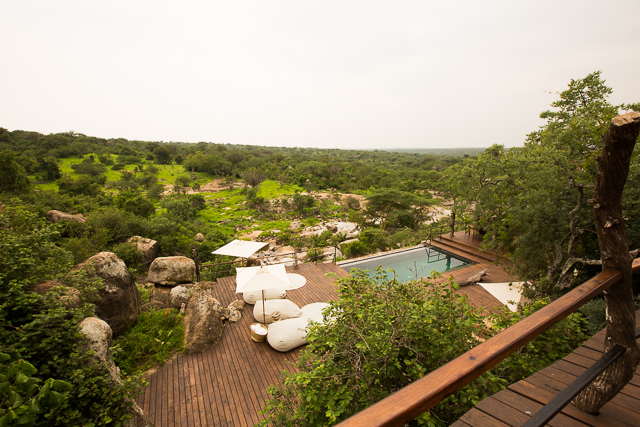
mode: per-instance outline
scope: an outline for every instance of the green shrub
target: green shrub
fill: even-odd
[[[135,276],[142,271],[142,263],[143,253],[137,250],[137,245],[130,243],[121,243],[116,245],[112,248],[112,252],[118,256],[126,265],[131,273]]]
[[[365,244],[360,241],[355,241],[345,245],[343,245],[341,249],[344,255],[348,258],[353,258],[363,256],[369,253],[369,249]]]
[[[602,298],[598,298],[590,301],[585,304],[578,310],[586,319],[588,323],[587,330],[589,335],[593,335],[606,326],[606,301]]]
[[[115,340],[113,356],[114,360],[124,375],[128,376],[143,372],[155,366],[161,365],[177,352],[184,352],[184,327],[183,318],[176,309],[162,309],[141,313],[137,320],[135,325],[130,328],[121,336]]]

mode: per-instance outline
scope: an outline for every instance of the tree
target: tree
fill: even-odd
[[[16,160],[16,156],[11,152],[7,150],[0,150],[0,193],[4,192],[17,193],[15,194],[22,193],[28,190],[30,186],[29,180],[24,169]]]
[[[266,179],[266,175],[263,171],[255,169],[250,169],[245,171],[240,172],[240,176],[244,179],[246,184],[252,187],[256,187]]]
[[[156,159],[156,163],[166,165],[171,164],[172,160],[172,158],[171,151],[165,146],[159,146],[153,150],[153,153]]]
[[[371,217],[376,218],[379,223],[381,230],[385,230],[389,216],[393,211],[406,210],[410,209],[415,205],[424,205],[426,201],[412,193],[404,192],[397,189],[382,189],[374,190],[367,198],[367,212]]]
[[[523,147],[506,150],[501,146],[493,146],[476,158],[469,158],[447,170],[445,174],[445,186],[455,201],[453,212],[470,214],[484,235],[485,246],[499,247],[507,251],[519,276],[534,283],[534,291],[539,294],[554,295],[570,285],[591,265],[600,265],[598,248],[592,214],[585,206],[592,195],[596,164],[594,157],[602,148],[602,136],[611,119],[617,114],[618,108],[606,100],[611,91],[600,77],[600,72],[595,72],[582,79],[571,81],[568,89],[559,95],[560,99],[552,104],[555,109],[540,114],[547,122],[541,129],[529,134]]]
[[[618,345],[626,347],[625,353],[594,380],[574,401],[578,408],[590,414],[597,414],[600,408],[613,398],[633,377],[640,360],[640,349],[635,336],[635,311],[631,283],[632,270],[631,266],[634,256],[629,253],[627,237],[622,209],[622,194],[628,174],[631,156],[640,131],[640,114],[634,112],[614,118],[605,137],[602,153],[597,159],[599,171],[596,175],[594,194],[592,198],[596,228],[598,233],[603,270],[608,268],[622,271],[623,277],[604,293],[607,306],[607,326],[603,352],[608,352]]]

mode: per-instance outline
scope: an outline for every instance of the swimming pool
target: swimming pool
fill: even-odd
[[[432,247],[419,247],[404,251],[400,251],[371,257],[354,261],[347,261],[339,262],[338,265],[349,272],[353,268],[357,268],[368,271],[369,276],[375,277],[375,268],[382,266],[384,270],[391,269],[395,271],[384,271],[389,279],[395,278],[404,281],[429,276],[432,271],[443,272],[460,267],[473,264],[473,261],[460,257],[441,249],[436,249]]]

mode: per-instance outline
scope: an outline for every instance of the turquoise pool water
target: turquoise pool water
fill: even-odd
[[[338,263],[339,266],[348,271],[355,267],[364,270],[368,270],[368,274],[373,278],[375,274],[375,268],[382,266],[384,270],[391,269],[395,271],[386,271],[386,274],[389,279],[396,279],[404,281],[429,276],[431,272],[445,272],[463,266],[473,264],[472,261],[459,257],[445,251],[433,248],[427,248],[422,247],[388,254],[376,256],[356,261],[347,261]]]

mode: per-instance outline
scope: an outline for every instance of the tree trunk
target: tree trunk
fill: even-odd
[[[600,408],[613,398],[632,378],[640,359],[640,349],[635,338],[635,310],[631,282],[631,272],[632,257],[629,253],[627,235],[622,214],[622,194],[629,170],[629,163],[640,128],[640,114],[634,112],[613,118],[605,137],[602,155],[596,158],[598,165],[596,176],[593,202],[595,223],[598,235],[603,269],[614,269],[622,271],[623,275],[622,279],[604,292],[607,306],[607,323],[604,352],[608,351],[618,343],[627,349],[623,355],[592,382],[573,402],[578,409],[590,414],[597,414]]]

